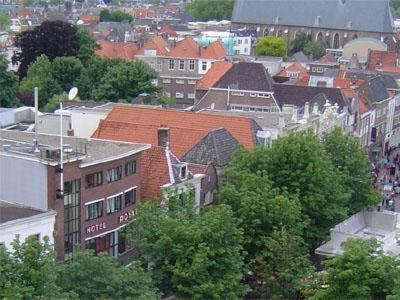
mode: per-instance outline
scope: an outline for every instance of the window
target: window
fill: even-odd
[[[40,242],[40,233],[36,234],[30,235],[31,236],[37,241]]]
[[[258,95],[255,93],[250,93],[250,97],[256,97]]]
[[[164,92],[164,95],[170,97],[171,95],[171,93],[169,92]]]
[[[180,171],[180,175],[179,175],[181,179],[186,179],[187,175],[187,165],[183,165],[182,167],[181,165]]]
[[[162,63],[163,62],[159,61],[157,63],[157,70],[161,71],[162,69]]]
[[[247,52],[247,48],[244,48],[244,52],[246,53]]]
[[[189,63],[189,70],[192,71],[195,69],[195,61],[194,60],[190,60]]]
[[[175,97],[178,98],[184,98],[184,94],[180,92],[176,92]]]
[[[184,84],[185,83],[184,80],[178,79],[176,80],[176,84]]]
[[[195,94],[193,93],[188,93],[188,99],[195,99]]]
[[[73,251],[74,245],[81,243],[80,234],[80,204],[81,188],[80,179],[76,179],[68,182],[65,182],[64,187],[64,248],[65,260],[72,258]]]
[[[269,98],[271,96],[267,93],[260,93],[259,92],[258,97],[266,98]]]
[[[103,200],[101,200],[94,203],[89,204],[85,206],[85,215],[86,221],[102,217],[103,215]]]
[[[231,95],[236,96],[244,96],[244,93],[242,92],[232,92]]]
[[[196,80],[188,80],[188,84],[192,85],[196,84]]]
[[[121,210],[122,206],[121,207],[122,200],[122,196],[120,193],[119,195],[108,198],[107,199],[107,214],[110,214]]]
[[[136,203],[136,188],[133,188],[133,189],[126,191],[124,196],[125,198],[125,207],[127,207],[135,203]]]
[[[116,181],[121,179],[122,175],[122,168],[123,167],[119,166],[118,167],[107,170],[107,181],[108,183]]]
[[[98,172],[94,173],[86,175],[86,188],[96,187],[97,186],[102,185],[103,181],[103,173],[101,172]]]
[[[248,44],[249,39],[245,38],[247,39],[244,39],[244,44]]]
[[[206,71],[207,69],[207,62],[202,62],[202,71]]]
[[[180,60],[179,63],[179,70],[185,70],[185,61],[184,60]]]
[[[136,160],[132,160],[134,161],[131,161],[125,164],[125,176],[128,176],[136,173]]]
[[[238,45],[241,45],[242,44],[242,40],[240,39],[238,39]]]
[[[243,109],[243,107],[241,106],[232,106],[231,109],[233,110],[242,111]]]
[[[109,250],[109,255],[112,256],[118,256],[118,233],[114,231],[108,234],[109,236],[110,245]]]
[[[169,70],[174,70],[175,68],[175,60],[171,59],[169,61]]]
[[[166,84],[171,83],[171,80],[169,79],[163,79],[162,82],[164,83],[168,83]]]

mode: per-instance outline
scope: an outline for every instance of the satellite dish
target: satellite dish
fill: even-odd
[[[68,94],[68,100],[72,101],[76,97],[78,93],[78,89],[76,87],[72,87],[74,88],[71,88]]]

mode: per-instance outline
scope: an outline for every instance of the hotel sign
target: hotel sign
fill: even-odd
[[[129,210],[131,211],[126,212],[123,214],[119,216],[119,223],[122,223],[134,217],[135,215],[135,211],[133,210]]]
[[[105,222],[101,222],[101,223],[96,224],[86,227],[86,234],[96,233],[95,232],[108,228],[107,227]]]

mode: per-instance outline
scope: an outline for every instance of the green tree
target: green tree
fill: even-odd
[[[34,63],[39,56],[46,55],[51,62],[57,57],[66,56],[76,56],[80,48],[79,40],[77,34],[77,27],[67,22],[59,21],[45,21],[40,25],[31,30],[24,31],[18,34],[15,42],[16,46],[21,48],[21,51],[14,56],[14,59],[20,62],[19,70],[18,71],[20,78],[25,77],[28,69],[32,63]]]
[[[231,163],[237,170],[246,169],[254,174],[264,171],[271,181],[273,188],[278,188],[286,191],[290,194],[298,196],[304,217],[309,219],[310,223],[304,231],[304,238],[311,249],[326,237],[331,227],[345,218],[348,212],[347,206],[350,196],[342,185],[341,176],[334,167],[319,141],[312,133],[304,132],[289,135],[276,140],[271,149],[257,148],[252,151],[239,153]]]
[[[260,253],[257,259],[254,269],[256,276],[262,280],[263,284],[256,290],[257,294],[257,298],[268,299],[296,299],[298,293],[297,288],[299,279],[309,275],[313,270],[306,251],[303,240],[298,236],[290,234],[285,226],[277,230],[264,240],[265,247]]]
[[[62,90],[67,91],[72,87],[76,86],[80,81],[83,69],[83,65],[79,59],[75,57],[58,57],[54,59],[51,65],[52,71],[52,75],[54,79],[58,84]]]
[[[295,53],[303,50],[308,43],[312,41],[311,35],[309,35],[301,31],[291,43],[290,52],[291,55]]]
[[[112,22],[132,22],[133,18],[130,14],[124,12],[119,10],[111,11],[107,10],[109,9],[105,9],[100,12],[100,21],[103,22],[107,21]]]
[[[344,184],[351,194],[351,198],[348,203],[350,215],[351,214],[355,213],[370,205],[375,205],[380,201],[380,197],[377,191],[371,186],[371,164],[368,159],[366,151],[361,147],[356,139],[349,134],[343,133],[340,128],[337,128],[333,131],[325,135],[323,139],[323,146],[333,164],[342,176]]]
[[[8,30],[10,25],[11,25],[11,21],[8,15],[2,12],[0,12],[0,31],[6,31]]]
[[[13,252],[7,252],[5,248],[0,245],[0,299],[35,299],[44,298],[49,299],[56,298],[61,296],[60,292],[56,284],[56,276],[54,260],[54,254],[47,237],[44,238],[44,243],[39,243],[34,236],[29,236],[23,244],[17,238],[12,244]]]
[[[76,57],[80,59],[82,63],[86,66],[91,57],[93,57],[94,53],[96,49],[99,49],[99,46],[91,33],[88,28],[82,27],[78,27],[76,34],[78,38],[79,42],[79,49],[77,54]]]
[[[327,48],[325,43],[320,43],[309,41],[304,47],[302,50],[306,55],[311,56],[313,60],[317,60],[319,59],[326,54],[326,48]]]
[[[153,285],[150,274],[144,270],[135,263],[127,267],[120,264],[117,259],[103,252],[95,256],[91,250],[85,251],[76,250],[73,261],[57,266],[58,278],[57,282],[62,291],[72,293],[81,299],[159,299],[157,291]]]
[[[63,92],[63,93],[59,95],[55,95],[48,100],[48,101],[42,109],[42,111],[47,112],[53,112],[57,109],[58,109],[60,105],[60,101],[64,101],[68,100],[68,96],[66,92]]]
[[[266,36],[264,37],[263,37],[257,42],[256,47],[256,55],[263,56],[277,56],[282,57],[286,55],[286,43],[285,41],[282,37]]]
[[[302,216],[300,203],[297,197],[282,192],[277,188],[272,188],[272,183],[268,178],[265,171],[258,171],[253,173],[236,165],[236,162],[246,156],[243,152],[234,156],[231,167],[226,171],[224,180],[220,188],[220,192],[218,196],[220,202],[229,205],[238,221],[238,226],[244,230],[244,249],[247,254],[245,258],[245,262],[252,263],[265,247],[265,239],[275,230],[284,225],[293,234],[299,236],[303,234],[304,227],[307,222],[307,217]]]
[[[38,87],[39,95],[39,107],[42,108],[46,105],[48,101],[53,95],[57,95],[61,93],[62,89],[55,78],[53,78],[53,71],[52,64],[49,60],[46,55],[42,55],[37,58],[37,60],[29,67],[27,75],[22,81],[19,89],[23,92],[29,92],[33,94],[34,87]]]
[[[142,93],[146,93],[151,94],[157,92],[158,88],[152,83],[152,79],[156,79],[157,73],[145,63],[139,60],[136,60],[119,64],[107,69],[107,71],[101,79],[99,84],[93,92],[93,96],[99,100],[117,101],[122,100],[128,102],[130,102],[133,98]]]
[[[230,20],[231,18],[234,4],[234,0],[195,0],[190,3],[185,5],[185,11],[189,13],[196,19],[201,21],[218,20]]]
[[[170,198],[166,207],[161,207],[154,203],[149,202],[138,206],[135,222],[131,223],[129,231],[137,248],[141,262],[146,266],[153,266],[153,278],[165,296],[174,295],[179,298],[188,299],[215,299],[220,298],[233,299],[242,295],[244,290],[240,282],[242,277],[242,263],[241,250],[242,232],[236,225],[230,209],[224,205],[202,210],[197,214],[193,209],[193,196],[181,197],[175,196]]]
[[[343,246],[344,253],[323,262],[326,272],[325,274],[316,277],[318,284],[312,283],[316,287],[316,293],[309,298],[312,299],[373,299],[384,299],[391,294],[395,286],[398,282],[399,274],[399,262],[398,258],[384,254],[380,243],[374,238],[368,240],[356,239],[349,239]]]
[[[8,71],[8,62],[4,57],[0,55],[0,107],[10,107],[17,106],[20,104],[16,97],[18,92],[19,85],[19,81],[17,76],[12,71]]]

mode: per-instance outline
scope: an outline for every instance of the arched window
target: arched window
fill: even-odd
[[[340,40],[339,35],[340,34],[336,33],[333,38],[333,45],[332,45],[334,49],[338,49],[340,45]]]
[[[263,32],[263,36],[268,36],[269,34],[269,28],[266,27]]]
[[[358,38],[358,35],[356,34],[354,34],[352,40],[353,38],[353,40]]]
[[[322,32],[318,32],[316,36],[316,42],[321,43],[323,42],[323,36]]]

